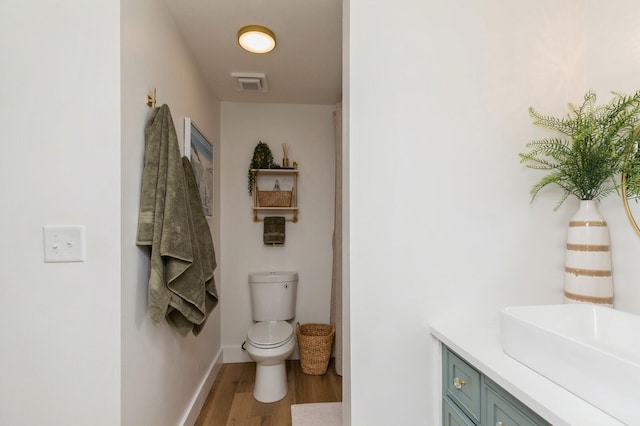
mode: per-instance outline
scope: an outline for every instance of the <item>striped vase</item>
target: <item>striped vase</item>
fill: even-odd
[[[610,248],[610,240],[608,226],[606,222],[599,212],[597,202],[593,200],[582,200],[577,212],[569,224],[566,252],[564,287],[564,303],[593,303],[613,307],[614,298]]]

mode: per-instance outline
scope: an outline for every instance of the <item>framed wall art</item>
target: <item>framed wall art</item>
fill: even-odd
[[[184,121],[184,139],[185,143],[184,150],[184,155],[190,159],[198,186],[205,216],[213,216],[214,185],[214,167],[214,146],[197,127],[190,118],[186,117]]]

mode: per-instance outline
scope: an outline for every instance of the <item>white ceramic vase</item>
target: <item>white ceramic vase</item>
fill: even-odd
[[[571,220],[569,224],[566,251],[564,289],[564,303],[592,303],[612,307],[614,299],[609,230],[606,222],[599,212],[597,201],[593,200],[582,200],[577,212]]]

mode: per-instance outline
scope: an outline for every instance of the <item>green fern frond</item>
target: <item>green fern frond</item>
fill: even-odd
[[[596,105],[596,93],[588,90],[581,105],[568,104],[568,115],[561,118],[543,115],[532,107],[528,110],[533,119],[533,124],[553,131],[567,137],[554,137],[531,141],[526,145],[529,151],[519,154],[521,163],[528,168],[550,172],[531,188],[532,202],[540,191],[549,185],[558,185],[563,191],[563,195],[556,209],[572,194],[582,200],[600,199],[613,192],[619,192],[620,185],[619,177],[623,170],[637,170],[633,178],[628,180],[628,191],[640,192],[640,174],[640,155],[633,161],[633,165],[625,165],[625,158],[630,149],[640,143],[640,91],[628,96],[614,91],[613,98],[605,105]]]

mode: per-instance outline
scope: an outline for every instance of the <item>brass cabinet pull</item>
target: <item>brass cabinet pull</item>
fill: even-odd
[[[457,377],[455,377],[453,383],[455,388],[457,389],[461,389],[466,383],[465,381]]]

